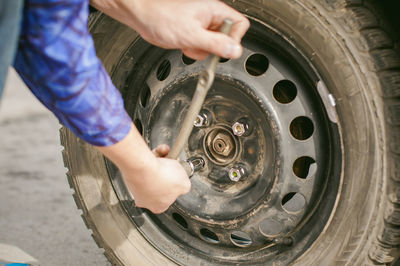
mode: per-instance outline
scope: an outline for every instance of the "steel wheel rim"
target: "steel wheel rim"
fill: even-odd
[[[264,261],[276,254],[278,249],[282,252],[296,243],[296,234],[306,222],[317,206],[325,189],[326,183],[321,181],[322,176],[328,175],[329,171],[320,169],[329,168],[334,156],[330,154],[327,159],[323,154],[330,152],[332,143],[330,139],[329,119],[324,106],[315,91],[309,94],[305,88],[311,86],[298,73],[288,67],[286,61],[273,54],[271,47],[263,48],[255,41],[250,32],[244,42],[246,48],[240,60],[220,62],[217,71],[216,85],[230,83],[230,86],[237,86],[238,91],[235,97],[226,99],[233,101],[240,92],[249,98],[246,105],[253,104],[264,117],[249,117],[248,113],[239,114],[228,122],[217,118],[206,101],[204,108],[205,112],[212,116],[211,125],[194,129],[191,139],[193,143],[199,141],[204,144],[199,149],[188,146],[182,158],[188,158],[199,155],[199,150],[204,149],[203,157],[207,164],[222,168],[225,175],[224,184],[230,187],[237,186],[240,181],[232,185],[231,180],[226,179],[227,169],[241,163],[249,175],[245,180],[253,180],[247,188],[253,186],[257,180],[265,180],[259,193],[248,193],[256,196],[251,205],[246,205],[241,212],[232,212],[224,218],[221,213],[227,207],[234,208],[237,202],[221,208],[219,214],[215,209],[206,213],[191,209],[195,204],[184,204],[200,195],[201,191],[181,197],[165,214],[157,216],[126,206],[136,224],[141,224],[137,218],[139,213],[140,219],[146,217],[151,225],[151,230],[143,230],[143,234],[158,248],[168,254],[151,235],[157,230],[172,242],[190,249],[200,257],[207,256],[225,263],[237,260],[256,260]],[[144,80],[148,87],[140,92],[138,104],[131,111],[135,123],[151,146],[163,143],[172,144],[175,129],[167,127],[173,120],[161,116],[166,113],[166,101],[172,98],[185,99],[175,104],[181,107],[173,117],[177,121],[187,106],[196,81],[196,77],[202,68],[202,63],[188,60],[177,51],[169,51],[148,71]],[[267,146],[271,152],[259,162],[269,174],[269,178],[252,178],[252,165],[246,162],[233,160],[227,164],[219,165],[212,161],[205,148],[205,138],[216,126],[228,131],[231,125],[243,118],[248,119],[253,131],[250,135],[258,136],[263,134],[254,134],[264,127],[263,136],[268,136]],[[192,179],[192,188],[206,183],[207,175],[202,171]],[[268,60],[267,68],[252,66],[250,60],[255,55]],[[237,153],[243,152],[245,145],[243,139],[248,140],[250,136],[242,137],[234,136],[237,146]],[[114,187],[122,192],[121,184],[116,181],[118,174],[114,175]],[[303,202],[301,208],[297,208],[295,204],[288,204],[295,199],[295,203]],[[287,88],[285,92],[279,91],[277,83]],[[218,88],[210,91],[212,96],[218,96]],[[312,129],[302,126],[312,121]],[[265,25],[255,23],[257,27],[265,29]],[[161,137],[153,132],[164,132]],[[222,201],[219,197],[212,205]],[[261,123],[263,118],[268,125]],[[186,95],[179,95],[184,90]],[[324,115],[317,115],[316,110]]]

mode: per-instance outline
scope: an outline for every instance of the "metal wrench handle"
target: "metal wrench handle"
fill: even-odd
[[[177,159],[184,147],[188,140],[193,128],[193,124],[196,118],[200,111],[208,91],[213,83],[215,75],[215,70],[219,61],[219,56],[213,55],[206,69],[201,72],[192,101],[185,117],[181,128],[177,138],[171,150],[168,155],[168,158]],[[229,19],[225,19],[220,29],[220,32],[229,35],[233,25],[233,21]]]

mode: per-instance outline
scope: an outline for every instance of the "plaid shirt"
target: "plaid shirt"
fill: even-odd
[[[122,140],[130,130],[131,120],[124,108],[122,98],[96,55],[92,39],[87,27],[88,17],[88,0],[26,0],[24,8],[23,19],[17,54],[15,60],[14,67],[36,97],[50,110],[55,114],[61,123],[70,129],[79,137],[91,144],[101,146],[107,146]]]

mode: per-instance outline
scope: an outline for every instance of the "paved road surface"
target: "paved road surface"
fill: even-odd
[[[35,265],[108,265],[101,249],[97,248],[83,222],[72,198],[72,193],[67,182],[61,156],[61,150],[58,133],[59,125],[57,120],[32,95],[17,76],[11,69],[0,108],[0,264],[5,261],[14,262],[30,262]]]

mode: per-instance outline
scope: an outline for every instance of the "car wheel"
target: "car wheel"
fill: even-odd
[[[244,54],[237,60],[221,59],[217,68],[215,81],[207,97],[181,159],[202,159],[205,165],[192,176],[192,190],[177,200],[164,214],[156,215],[136,207],[132,196],[124,184],[117,168],[89,145],[81,141],[66,129],[61,129],[61,140],[65,149],[63,154],[70,184],[75,191],[74,197],[95,240],[112,263],[128,265],[162,265],[166,264],[201,265],[209,264],[296,265],[377,265],[393,263],[398,256],[400,240],[400,159],[400,88],[400,60],[386,31],[379,24],[380,18],[372,4],[340,0],[253,1],[237,0],[226,2],[248,16],[252,25],[243,40]],[[185,57],[180,51],[160,49],[147,43],[132,30],[100,13],[92,15],[90,26],[98,54],[124,98],[126,109],[151,149],[162,143],[173,144],[194,91],[198,76],[206,63]]]

